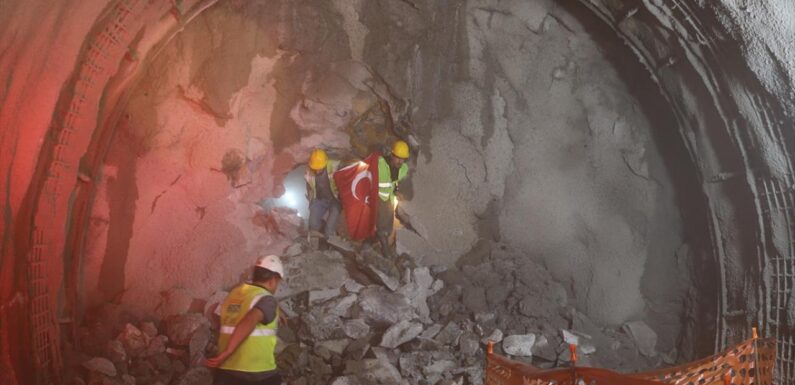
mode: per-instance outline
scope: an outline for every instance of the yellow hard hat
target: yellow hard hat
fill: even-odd
[[[392,154],[400,158],[405,159],[409,158],[409,147],[407,143],[402,140],[397,140],[392,147]]]
[[[310,156],[309,163],[309,167],[313,170],[317,171],[322,169],[326,166],[328,161],[328,157],[325,151],[321,149],[314,149]]]

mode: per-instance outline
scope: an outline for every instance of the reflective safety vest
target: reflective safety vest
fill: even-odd
[[[397,180],[392,180],[391,170],[389,165],[385,158],[381,156],[378,161],[379,185],[379,196],[382,201],[389,201],[394,199],[394,192],[399,182],[403,180],[407,176],[408,170],[408,165],[404,163],[401,166],[398,171],[398,176]]]
[[[236,350],[219,368],[247,372],[262,372],[271,371],[276,369],[275,351],[277,340],[276,334],[278,325],[278,308],[277,313],[273,320],[266,325],[259,323],[248,337],[240,344]],[[219,338],[219,351],[223,351],[227,346],[235,328],[245,315],[261,298],[273,295],[262,287],[244,283],[233,290],[224,301],[221,308],[221,326]]]
[[[341,162],[338,160],[333,160],[329,159],[326,166],[326,169],[328,176],[332,193],[332,194],[336,199],[338,196],[338,192],[337,188],[336,183],[333,177],[333,173],[338,170],[339,166]],[[307,167],[305,174],[305,179],[307,183],[308,188],[308,192],[310,201],[316,199],[316,179],[317,175],[309,168]]]

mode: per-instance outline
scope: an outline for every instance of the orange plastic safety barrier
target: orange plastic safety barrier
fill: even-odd
[[[719,354],[689,364],[648,372],[629,374],[622,374],[604,369],[574,366],[569,368],[544,370],[494,354],[490,349],[487,355],[485,385],[659,385],[663,384],[678,385],[774,385],[774,369],[776,357],[775,340],[752,338]]]

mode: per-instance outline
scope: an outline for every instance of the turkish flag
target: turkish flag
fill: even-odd
[[[375,231],[376,213],[378,202],[378,160],[381,154],[376,152],[372,154],[363,161],[359,161],[336,171],[333,175],[339,194],[339,198],[344,211],[350,237],[354,240],[363,240],[373,235]]]

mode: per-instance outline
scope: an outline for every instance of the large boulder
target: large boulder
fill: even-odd
[[[115,377],[117,374],[117,370],[113,363],[109,360],[105,358],[101,357],[96,357],[82,363],[82,366],[90,372],[96,372],[104,375],[110,377]]]
[[[213,377],[212,373],[208,368],[199,366],[189,369],[176,383],[176,385],[212,385],[213,381]]]
[[[202,314],[198,313],[189,313],[169,317],[165,321],[165,330],[167,338],[174,344],[184,346],[188,345],[193,334],[202,326],[209,326],[210,324],[209,320]]]
[[[503,351],[509,355],[525,357],[532,357],[534,343],[535,345],[536,338],[535,334],[527,334],[523,335],[512,335],[505,337],[502,343]]]
[[[290,297],[303,292],[330,289],[340,289],[350,278],[344,262],[343,256],[337,251],[317,251],[298,255],[284,259],[285,271],[288,278],[282,282],[276,295],[280,298]]]
[[[379,385],[400,385],[404,380],[396,367],[386,360],[377,358],[375,359],[368,359],[346,362],[346,374],[352,374],[359,378],[366,384]]]
[[[358,316],[371,323],[382,326],[390,326],[403,320],[415,318],[415,313],[408,299],[404,296],[400,294],[392,292],[380,286],[370,286],[361,290],[357,307],[359,312]]]
[[[356,255],[357,263],[370,278],[381,283],[388,288],[393,291],[397,290],[400,285],[400,271],[394,262],[390,259],[384,257],[371,250]]]
[[[357,339],[365,337],[369,335],[370,331],[370,327],[367,323],[360,319],[356,319],[350,320],[344,322],[343,328],[344,334],[348,337],[352,339]]]
[[[383,335],[380,346],[393,349],[415,338],[422,333],[423,327],[421,323],[404,320],[387,329]]]
[[[113,362],[128,362],[128,355],[125,349],[123,343],[116,339],[108,341],[105,352],[107,357]]]
[[[334,314],[325,314],[317,309],[313,309],[313,311],[306,313],[301,316],[301,332],[299,336],[308,338],[314,341],[320,341],[332,339],[337,339],[345,337],[342,319]]]
[[[639,351],[646,357],[655,357],[657,354],[656,348],[657,338],[657,334],[648,325],[641,321],[635,321],[624,324],[623,328],[634,340]]]
[[[132,357],[137,357],[143,354],[148,346],[151,339],[139,329],[128,322],[124,327],[122,331],[116,339],[121,342],[128,355]]]

